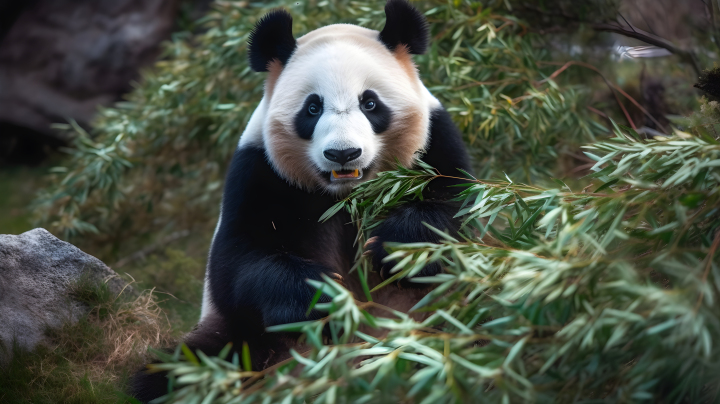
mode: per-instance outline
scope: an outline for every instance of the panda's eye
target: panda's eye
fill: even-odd
[[[320,107],[317,104],[313,103],[308,106],[308,113],[312,115],[318,115],[321,111]]]
[[[363,109],[366,111],[370,111],[374,110],[376,106],[376,102],[372,99],[369,99],[363,103]]]

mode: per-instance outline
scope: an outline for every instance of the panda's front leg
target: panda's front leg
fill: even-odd
[[[451,235],[456,233],[459,227],[459,222],[452,218],[457,211],[455,206],[449,202],[424,200],[426,201],[415,201],[401,206],[390,212],[386,219],[372,234],[366,246],[366,251],[370,252],[374,270],[378,272],[384,280],[393,275],[389,273],[396,263],[382,261],[389,255],[384,246],[388,242],[411,243],[420,242],[440,243],[441,236],[429,229],[424,223],[442,231],[448,231]],[[416,276],[431,276],[440,272],[442,267],[437,263],[432,263],[419,272]],[[402,285],[414,285],[410,282],[401,281]]]
[[[224,279],[219,279],[214,289],[215,293],[229,293],[228,299],[215,295],[215,301],[230,303],[221,310],[233,317],[239,314],[246,316],[250,313],[263,328],[270,326],[310,320],[322,317],[321,313],[314,310],[307,312],[316,289],[307,283],[307,279],[322,280],[322,274],[337,278],[335,273],[319,264],[290,254],[278,253],[267,255],[252,253],[244,256],[234,272],[234,278],[229,283]],[[322,295],[320,302],[329,301],[329,297]]]

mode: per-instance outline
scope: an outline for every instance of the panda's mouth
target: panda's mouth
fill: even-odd
[[[340,170],[338,171],[332,170],[330,174],[330,181],[333,182],[337,181],[358,180],[363,177],[363,169],[355,169],[353,170]]]

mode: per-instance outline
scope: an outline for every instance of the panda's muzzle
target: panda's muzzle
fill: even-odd
[[[356,159],[362,155],[362,149],[356,148],[349,148],[340,150],[336,149],[328,149],[323,152],[324,157],[328,160],[337,163],[342,167],[347,163]],[[342,169],[340,170],[331,170],[330,181],[347,180],[356,180],[362,178],[362,169]]]

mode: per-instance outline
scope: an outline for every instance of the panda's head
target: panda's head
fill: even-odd
[[[426,147],[430,113],[439,103],[422,84],[410,55],[424,53],[428,45],[428,28],[425,18],[405,0],[389,0],[385,8],[387,20],[384,29],[380,32],[353,25],[343,24],[330,25],[313,31],[296,40],[291,33],[292,18],[286,11],[276,10],[261,19],[249,37],[249,63],[255,71],[268,71],[264,97],[241,141],[262,142],[271,163],[278,174],[293,184],[311,190],[321,189],[339,195],[345,194],[360,181],[372,178],[380,171],[394,168],[397,162],[407,166],[411,164],[415,153]]]

